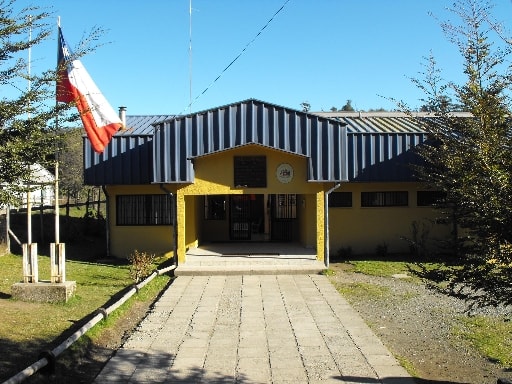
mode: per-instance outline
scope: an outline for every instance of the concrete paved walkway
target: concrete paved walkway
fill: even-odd
[[[198,248],[192,248],[187,251],[185,263],[179,265],[175,272],[175,276],[196,275],[249,275],[254,274],[259,275],[274,274],[317,274],[326,269],[324,262],[316,259],[316,251],[291,243],[221,243],[205,245]]]
[[[125,344],[108,363],[97,378],[95,383],[353,383],[413,384],[413,380],[399,364],[351,306],[344,300],[324,275],[241,275],[179,276],[163,294],[146,318]]]

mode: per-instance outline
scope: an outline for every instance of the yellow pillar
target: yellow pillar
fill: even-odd
[[[325,201],[324,192],[323,190],[316,193],[316,243],[317,259],[323,262],[325,255],[325,222],[324,207]]]
[[[177,253],[178,265],[185,262],[186,258],[186,250],[185,229],[186,225],[185,204],[185,199],[183,194],[178,190],[176,194],[177,218],[177,247],[176,245]]]

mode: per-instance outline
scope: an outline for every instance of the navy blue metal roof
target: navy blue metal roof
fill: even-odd
[[[93,151],[87,138],[84,139],[84,165],[85,183],[91,185],[167,183],[191,183],[194,179],[192,158],[253,144],[308,158],[308,181],[353,181],[358,182],[381,181],[415,181],[410,165],[421,161],[412,149],[427,139],[422,120],[430,116],[410,116],[394,113],[365,114],[357,113],[308,113],[253,99],[244,101],[182,116],[167,115],[127,116],[127,129],[117,132],[103,154],[98,155]]]
[[[92,148],[88,139],[84,136],[84,181],[86,185],[139,184],[147,184],[152,182],[152,149],[152,144],[154,129],[152,124],[158,121],[164,120],[174,117],[171,115],[152,115],[148,116],[126,116],[126,127],[115,134],[103,153],[97,154]]]
[[[250,99],[244,101],[184,116],[180,116],[168,121],[155,124],[155,132],[153,144],[154,164],[153,182],[162,183],[191,183],[194,179],[194,171],[191,158],[248,144],[256,144],[308,158],[308,181],[347,181],[347,162],[342,150],[346,145],[347,135],[345,124],[338,121],[256,100]]]
[[[380,133],[373,132],[369,133],[358,133],[348,133],[348,144],[346,148],[348,163],[348,177],[349,181],[361,182],[385,182],[415,181],[416,179],[411,166],[413,164],[419,164],[422,159],[418,156],[413,149],[427,140],[427,134],[422,132],[414,133],[390,133],[386,132]]]
[[[116,133],[116,136],[137,135],[153,135],[154,131],[153,124],[163,121],[171,119],[175,117],[175,115],[126,115],[126,127]]]

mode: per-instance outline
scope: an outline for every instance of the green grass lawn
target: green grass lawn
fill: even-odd
[[[111,300],[113,296],[135,282],[129,277],[129,264],[113,265],[71,260],[66,260],[66,281],[77,281],[76,294],[66,303],[31,303],[11,299],[11,287],[14,283],[22,281],[22,257],[8,254],[0,257],[1,278],[0,283],[0,348],[10,353],[0,356],[0,379],[5,379],[36,361],[41,351],[55,347],[66,337],[81,326],[82,320]],[[171,277],[163,275],[156,278],[130,300],[153,300],[169,281]],[[50,264],[48,256],[38,256],[39,280],[50,280]],[[114,319],[120,313],[110,315]],[[113,321],[107,319],[111,327]],[[117,311],[122,313],[123,307]],[[94,332],[99,333],[97,328]]]

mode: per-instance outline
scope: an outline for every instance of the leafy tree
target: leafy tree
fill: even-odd
[[[74,105],[55,102],[56,68],[36,74],[29,73],[28,53],[31,48],[50,38],[53,23],[48,23],[51,14],[36,6],[21,7],[22,0],[0,0],[0,84],[3,90],[0,101],[0,204],[16,203],[21,193],[28,189],[27,184],[31,178],[30,165],[38,163],[52,170],[55,163],[55,155],[62,147],[61,128],[78,119],[79,115],[68,112]],[[74,55],[77,58],[95,49],[98,45],[92,46],[102,34],[103,30],[96,28],[81,41]]]
[[[82,142],[83,129],[79,128],[69,129],[62,133],[63,148],[59,154],[60,174],[59,178],[61,191],[69,197],[78,198],[84,187],[83,174],[83,153],[82,149],[83,141]]]
[[[46,107],[45,102],[51,93],[50,83],[54,78],[54,72],[49,71],[37,76],[29,75],[28,64],[25,58],[29,49],[47,39],[50,35],[48,27],[44,21],[49,15],[45,12],[41,12],[35,7],[26,8],[17,14],[14,9],[15,1],[0,1],[0,83],[5,92],[0,99],[0,186],[0,203],[11,203],[15,201],[23,184],[30,180],[30,165],[37,163],[47,165],[48,161],[55,150],[55,139],[48,124],[54,117],[56,112],[55,107]],[[9,99],[6,94],[13,94]]]
[[[445,196],[439,207],[444,219],[452,224],[453,232],[452,254],[456,265],[439,274],[440,278],[449,282],[450,293],[465,297],[473,305],[482,306],[512,303],[512,130],[509,92],[512,82],[510,60],[511,46],[507,39],[491,40],[491,36],[501,32],[491,18],[492,5],[478,0],[458,0],[451,11],[460,19],[460,24],[446,23],[441,24],[446,35],[458,48],[464,60],[465,83],[460,85],[444,81],[434,58],[430,57],[423,73],[424,80],[413,80],[425,94],[425,110],[436,113],[438,117],[427,120],[425,127],[431,139],[430,143],[421,147],[419,151],[425,161],[425,165],[419,169],[419,175],[431,185],[432,189],[443,191]],[[461,108],[471,113],[471,117],[460,117],[453,113]]]
[[[347,100],[346,104],[339,110],[344,111],[348,111],[350,112],[355,111],[351,104],[352,102],[352,100]]]
[[[307,101],[305,101],[300,104],[302,108],[302,111],[308,113],[311,108],[311,106],[309,102]]]

